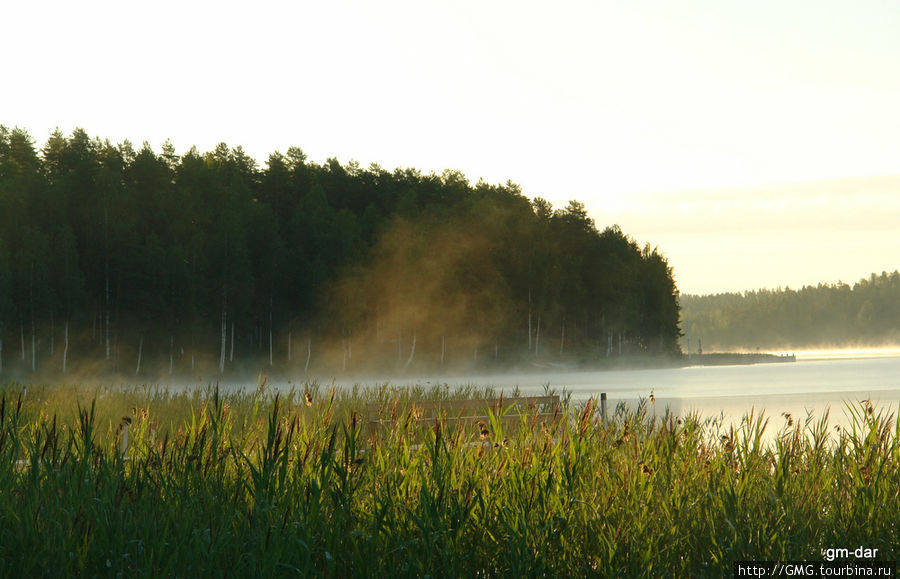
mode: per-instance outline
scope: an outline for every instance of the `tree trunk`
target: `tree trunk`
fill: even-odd
[[[229,362],[233,362],[234,355],[234,351],[235,337],[234,339],[235,325],[232,321],[231,328],[231,341],[229,357]]]
[[[67,320],[65,325],[64,332],[64,346],[62,362],[62,366],[63,374],[67,373],[67,356],[69,345],[68,333],[69,327],[69,321]]]
[[[227,318],[227,314],[224,308],[222,313],[221,332],[221,342],[220,355],[219,366],[220,374],[224,374],[225,361],[226,345],[226,338]]]
[[[104,228],[103,232],[104,266],[105,307],[105,319],[106,323],[105,334],[105,346],[106,360],[109,361],[110,357],[110,300],[109,277],[109,229],[108,225],[109,221],[108,201],[105,189],[104,192],[103,200],[104,206]]]
[[[445,336],[442,335],[441,346],[441,356],[440,361],[442,366],[444,364],[445,356]]]
[[[308,352],[307,358],[304,369],[304,373],[308,375],[308,370],[311,358],[311,338],[309,338],[308,341]]]
[[[140,373],[142,357],[143,337],[141,335],[139,342],[139,346],[137,362],[135,376],[138,376]]]
[[[540,313],[538,316],[537,323],[535,340],[534,349],[536,358],[539,354],[539,345],[540,339],[541,323],[542,319]]]
[[[110,308],[109,285],[109,267],[107,262],[105,268],[105,301],[106,305],[105,312],[105,346],[106,360],[110,360]]]
[[[561,337],[560,346],[560,357],[562,357],[564,353],[565,337],[565,320],[563,320]]]
[[[273,297],[270,292],[269,325],[269,363],[270,367],[273,367],[273,328],[272,330],[273,322]]]
[[[414,331],[412,342],[411,351],[404,368],[408,368],[412,362],[414,358],[416,346],[416,332]]]
[[[531,352],[533,344],[532,339],[532,310],[531,306],[532,302],[531,292],[529,289],[528,296],[528,351]]]

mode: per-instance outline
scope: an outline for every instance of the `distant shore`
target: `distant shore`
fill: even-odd
[[[545,370],[568,372],[606,370],[635,370],[697,366],[712,366],[743,365],[796,362],[796,356],[792,354],[717,352],[700,354],[686,354],[670,356],[624,356],[615,358],[573,361],[566,363],[532,363],[531,367],[526,370],[531,372]]]
[[[683,356],[683,361],[688,365],[716,366],[723,365],[744,365],[766,363],[781,363],[796,362],[796,356],[792,354],[784,354],[780,355],[764,353],[709,353],[705,354],[688,354]]]

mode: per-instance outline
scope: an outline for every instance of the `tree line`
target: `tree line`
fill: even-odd
[[[764,348],[768,349],[894,345],[900,342],[900,272],[872,274],[851,286],[843,282],[805,286],[799,290],[781,289],[699,296],[680,295],[683,320],[683,331],[692,344],[689,349],[695,353],[700,340],[705,349],[719,350]]]
[[[322,165],[310,161],[299,147],[270,155],[263,169],[240,148],[219,144],[213,151],[177,153],[168,141],[157,154],[146,142],[140,147],[93,138],[80,129],[67,136],[56,130],[40,149],[25,130],[0,127],[0,375],[44,372],[69,375],[76,367],[90,373],[178,374],[223,373],[269,366],[292,371],[417,368],[427,364],[481,364],[604,358],[628,353],[677,353],[679,330],[678,292],[665,257],[655,249],[640,246],[614,225],[600,231],[577,200],[558,210],[540,197],[530,201],[516,184],[470,184],[459,171],[425,174],[413,169],[387,170],[329,159]]]

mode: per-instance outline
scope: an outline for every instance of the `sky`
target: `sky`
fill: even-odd
[[[560,208],[573,198],[585,203],[599,228],[616,223],[642,245],[649,242],[667,256],[683,293],[707,293],[855,281],[876,271],[900,269],[900,3],[893,0],[771,0],[496,1],[488,0],[172,1],[136,2],[31,0],[0,5],[0,71],[0,124],[27,129],[40,147],[55,127],[68,134],[76,127],[113,142],[150,143],[157,151],[168,138],[180,153],[195,145],[204,152],[221,142],[242,147],[264,167],[269,154],[299,145],[312,161],[338,160],[439,172],[447,168],[461,170],[471,181],[517,182],[529,197],[542,196]]]

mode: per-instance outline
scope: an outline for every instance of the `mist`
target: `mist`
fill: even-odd
[[[873,274],[851,285],[842,282],[803,287],[797,290],[789,288],[700,296],[683,295],[679,297],[682,310],[682,347],[685,352],[696,352],[702,343],[703,351],[726,350],[740,351],[771,350],[791,351],[815,349],[826,350],[853,348],[890,348],[900,343],[900,271]]]
[[[299,147],[271,155],[266,170],[260,170],[242,149],[221,144],[204,155],[194,149],[179,157],[168,144],[159,156],[146,144],[137,152],[130,143],[115,146],[78,130],[68,137],[56,131],[39,153],[26,131],[0,129],[0,377],[14,379],[130,378],[134,380],[207,379],[263,373],[308,376],[376,372],[408,374],[433,369],[456,371],[581,364],[615,357],[677,354],[678,315],[674,274],[661,250],[639,244],[615,225],[599,230],[584,205],[574,199],[561,209],[540,198],[528,199],[516,183],[472,185],[458,170],[426,175],[412,169],[387,172],[378,166],[309,163]]]

